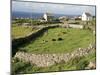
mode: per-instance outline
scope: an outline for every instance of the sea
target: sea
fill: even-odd
[[[27,18],[38,19],[42,18],[44,13],[36,13],[32,12],[34,13],[26,12],[17,12],[19,11],[15,12],[16,11],[12,12],[11,17],[12,15],[12,19],[19,18]],[[62,16],[66,16],[70,18],[72,18],[76,16],[80,16],[78,15],[74,15],[62,14],[51,14],[56,18],[58,18]]]

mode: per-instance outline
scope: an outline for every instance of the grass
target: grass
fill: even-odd
[[[71,52],[76,49],[80,47],[82,48],[87,47],[90,43],[94,43],[95,41],[95,37],[91,31],[87,30],[78,29],[74,29],[58,28],[53,28],[55,29],[50,29],[46,32],[45,32],[43,36],[39,37],[34,41],[31,42],[31,43],[24,47],[23,47],[19,49],[26,50],[26,52],[37,53],[62,53]],[[94,61],[96,60],[95,51],[85,56],[81,57],[76,57],[71,59],[66,63],[62,61],[63,62],[57,63],[56,64],[49,67],[38,67],[35,65],[29,64],[31,63],[26,63],[17,59],[13,59],[16,61],[12,63],[12,74],[15,75],[13,74],[26,73],[31,73],[42,72],[46,72],[63,71],[80,70],[85,70],[85,66],[86,68],[87,66],[88,65],[90,61]]]
[[[26,52],[37,53],[61,53],[70,52],[80,47],[83,48],[88,46],[89,44],[94,42],[95,41],[95,37],[92,32],[88,30],[74,29],[59,28],[55,28],[53,29],[49,29],[46,33],[45,31],[44,35],[38,38],[34,41],[31,42],[31,43],[24,47],[20,48],[20,50],[26,50]],[[62,40],[59,40],[60,39]]]
[[[95,35],[93,35],[92,31],[84,29],[82,30],[78,29],[74,29],[58,28],[53,28],[55,29],[50,29],[46,32],[45,32],[43,36],[39,37],[34,41],[30,41],[32,42],[26,46],[19,48],[19,50],[25,50],[26,52],[37,53],[62,53],[73,52],[71,51],[75,50],[80,47],[80,48],[84,48],[88,46],[90,43],[94,43],[95,41]],[[17,60],[19,59],[14,59],[14,62],[12,62],[12,75],[13,75],[20,73],[28,73],[45,72],[60,71],[77,70],[84,70],[87,65],[88,65],[90,61],[95,61],[96,59],[95,51],[92,53],[87,55],[87,56],[80,57],[76,57],[72,59],[71,59],[66,63],[62,61],[61,63],[56,63],[56,64],[49,67],[45,67],[43,68],[35,66],[37,65],[32,65],[32,64],[21,61]],[[22,37],[28,35],[29,33],[34,32],[34,29],[32,32],[32,28],[30,27],[26,28],[28,27],[17,26],[13,25],[15,26],[12,26],[12,38]]]
[[[12,38],[15,38],[24,37],[30,33],[36,31],[34,30],[36,29],[32,30],[32,27],[17,26],[13,25],[12,28]]]
[[[76,57],[71,59],[66,63],[62,61],[63,62],[57,63],[56,64],[49,67],[43,67],[45,68],[41,67],[38,67],[34,65],[32,65],[29,63],[27,63],[20,61],[17,59],[17,62],[15,58],[14,61],[15,59],[15,63],[12,64],[12,71],[13,75],[17,73],[17,74],[20,73],[29,73],[44,72],[49,72],[60,71],[64,71],[79,70],[85,70],[85,66],[86,68],[87,66],[88,65],[90,61],[95,61],[96,60],[95,51],[95,49],[93,52],[85,56],[81,57]]]

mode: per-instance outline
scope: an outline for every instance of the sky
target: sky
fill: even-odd
[[[93,15],[95,15],[95,6],[89,6],[83,5],[85,6],[81,5],[75,5],[63,4],[59,4],[47,3],[43,3],[29,2],[24,2],[16,1],[12,1],[12,11],[15,12],[13,11],[24,12],[39,13],[44,13],[49,12],[47,13],[61,14],[77,15],[80,15],[84,12],[88,12],[92,14]]]

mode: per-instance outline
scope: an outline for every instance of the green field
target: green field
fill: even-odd
[[[61,53],[70,52],[74,50],[79,48],[83,48],[88,47],[90,43],[94,43],[95,39],[95,37],[91,31],[83,29],[84,30],[78,29],[72,29],[68,28],[70,29],[62,28],[53,28],[55,29],[50,29],[46,32],[45,32],[43,36],[37,38],[35,41],[31,41],[31,43],[26,46],[20,48],[19,50],[23,50],[27,52],[36,53]]]
[[[17,38],[24,37],[30,33],[36,31],[31,29],[33,28],[31,27],[18,26],[13,25],[12,28],[12,38]]]
[[[61,27],[57,28],[48,29],[48,31],[44,32],[44,34],[39,37],[35,40],[33,41],[32,39],[31,43],[29,43],[26,45],[19,48],[19,50],[31,53],[42,54],[49,53],[47,54],[52,53],[64,53],[71,52],[78,49],[79,48],[84,48],[88,47],[90,43],[94,43],[95,41],[95,36],[92,32],[91,30],[85,29],[80,29],[64,28],[59,28]],[[14,61],[13,63],[12,61],[12,73],[13,75],[19,73],[28,73],[45,72],[59,71],[78,70],[84,70],[88,65],[90,61],[94,61],[96,60],[95,49],[94,52],[91,53],[85,56],[80,57],[76,57],[71,59],[66,63],[63,61],[60,62],[48,67],[37,67],[37,66],[20,60],[16,58],[11,61],[15,60]],[[32,28],[31,27],[25,28],[27,27],[18,26],[14,26],[16,27],[12,27],[13,31],[12,33],[13,37],[13,38],[21,36],[25,36],[30,33],[30,32],[34,32],[34,30],[32,31]]]

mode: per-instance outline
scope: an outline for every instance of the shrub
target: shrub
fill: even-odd
[[[56,39],[52,39],[52,41],[56,41]]]
[[[62,38],[58,38],[58,41],[64,40]]]

